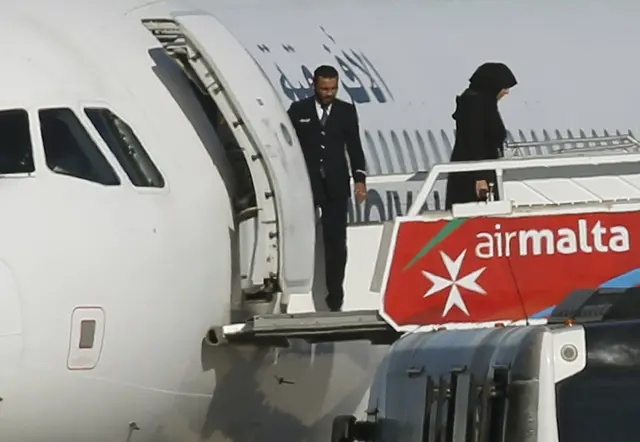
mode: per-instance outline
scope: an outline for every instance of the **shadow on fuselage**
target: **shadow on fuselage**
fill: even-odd
[[[215,109],[203,107],[206,103],[198,99],[199,92],[193,90],[194,86],[177,65],[162,49],[149,49],[149,55],[155,64],[151,69],[164,86],[188,120],[205,148],[212,162],[212,167],[219,172],[226,188],[230,209],[232,204],[231,200],[235,190],[235,179],[232,168],[216,131],[215,116],[210,114],[215,113]],[[239,248],[238,227],[229,217],[230,257],[232,266],[231,297],[230,301],[232,309],[241,304],[241,288],[239,263],[240,255]],[[233,323],[238,318],[231,318]]]
[[[156,48],[148,51],[150,57],[156,65],[151,68],[153,72],[164,86],[188,120],[204,146],[215,168],[223,178],[226,188],[233,191],[234,185],[234,179],[231,165],[227,157],[221,142],[217,135],[214,120],[215,116],[211,116],[203,106],[193,89],[193,85],[179,67],[162,49]]]
[[[210,347],[203,343],[202,354],[203,371],[214,370],[216,374],[216,385],[200,435],[205,440],[217,440],[277,442],[328,441],[330,437],[332,419],[337,415],[354,413],[368,390],[373,371],[379,361],[371,358],[372,347],[366,342],[308,344],[297,340],[291,342],[291,347],[287,349],[244,347]]]

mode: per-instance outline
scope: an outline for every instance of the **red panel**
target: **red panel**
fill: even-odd
[[[614,277],[640,267],[640,249],[634,253],[632,245],[640,233],[640,214],[635,212],[619,213],[598,213],[507,218],[488,217],[445,221],[401,221],[388,280],[384,294],[384,312],[398,325],[425,325],[455,322],[476,322],[523,319],[556,304],[572,291],[581,288],[594,288]]]

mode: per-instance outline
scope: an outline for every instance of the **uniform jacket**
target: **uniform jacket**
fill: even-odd
[[[328,200],[348,198],[351,192],[350,179],[350,171],[354,181],[364,183],[366,178],[365,159],[359,132],[359,125],[357,113],[354,105],[338,99],[334,100],[327,120],[323,128],[317,114],[315,96],[291,104],[288,113],[299,139],[306,163],[311,183],[315,204],[319,205]]]

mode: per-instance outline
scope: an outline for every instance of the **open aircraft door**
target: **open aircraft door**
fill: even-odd
[[[213,99],[227,122],[243,152],[251,174],[256,194],[257,216],[252,219],[250,250],[241,253],[241,265],[244,269],[243,287],[247,293],[256,290],[270,291],[280,289],[284,294],[299,293],[310,293],[314,273],[315,216],[310,184],[303,155],[295,132],[285,109],[261,69],[247,51],[215,17],[204,13],[190,12],[173,15],[173,19],[143,19],[143,23],[163,45],[165,50],[195,83]]]

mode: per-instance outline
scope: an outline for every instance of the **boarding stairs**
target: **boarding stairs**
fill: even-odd
[[[624,134],[618,133],[610,137],[605,130],[605,136],[595,136],[588,137],[584,134],[580,137],[560,137],[553,139],[547,138],[542,141],[510,141],[506,143],[504,152],[506,158],[523,157],[535,157],[553,155],[583,155],[591,153],[637,153],[640,151],[638,143],[631,134]]]
[[[495,160],[438,164],[431,170],[407,215],[412,216],[418,215],[425,199],[434,189],[435,182],[450,173],[490,169],[496,171],[499,194],[503,196],[499,202],[463,204],[453,208],[454,217],[508,213],[514,208],[584,204],[603,204],[607,203],[640,201],[640,172],[638,166],[640,159],[640,143],[630,135],[600,137],[506,143],[504,158]],[[544,148],[548,153],[536,156],[525,156],[530,149]]]
[[[399,226],[406,222],[439,220],[447,222],[460,218],[470,219],[488,217],[554,216],[558,214],[585,213],[615,213],[640,211],[640,143],[629,135],[573,139],[551,140],[534,143],[507,143],[505,159],[436,165],[430,172],[407,215],[386,224],[383,235],[371,290],[381,292],[386,298],[385,287],[393,262],[393,254]],[[220,328],[216,334],[225,342],[286,346],[289,339],[302,339],[311,342],[355,340],[368,340],[375,344],[389,344],[406,332],[419,329],[466,328],[500,324],[544,323],[547,319],[531,318],[506,318],[496,321],[448,322],[444,320],[406,325],[398,324],[384,302],[379,311],[325,312],[289,314],[258,315],[245,323],[233,324]],[[496,201],[455,205],[451,212],[419,212],[441,175],[453,172],[495,169],[498,180],[496,185],[502,198]],[[531,148],[547,149],[549,153],[533,157],[519,156]]]

